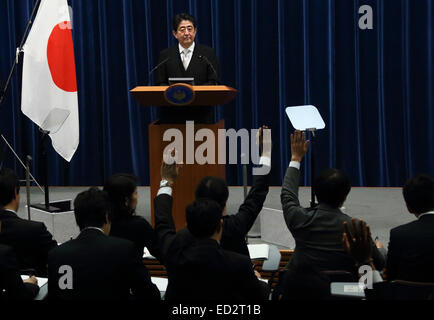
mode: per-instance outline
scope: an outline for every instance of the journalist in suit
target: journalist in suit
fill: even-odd
[[[421,282],[430,282],[434,283],[434,185],[434,179],[427,175],[421,174],[415,176],[407,181],[403,189],[403,195],[408,209],[410,213],[415,215],[418,220],[396,227],[391,230],[388,251],[386,271],[387,280],[391,281],[396,279],[403,280]]]
[[[342,244],[343,222],[351,223],[351,217],[340,210],[351,188],[349,181],[342,171],[334,169],[328,169],[324,171],[315,179],[314,186],[319,204],[315,207],[307,209],[300,206],[298,195],[300,168],[300,164],[308,149],[309,142],[305,138],[305,133],[296,130],[291,136],[291,148],[292,158],[285,175],[281,193],[281,200],[285,222],[296,242],[295,250],[288,266],[291,269],[302,270],[304,265],[314,266],[317,271],[336,270],[345,270],[357,276],[354,259],[344,251]],[[374,263],[377,269],[382,270],[385,265],[385,258],[371,239],[373,251]]]
[[[176,232],[172,216],[172,187],[178,174],[177,165],[169,165],[162,163],[162,180],[167,182],[160,189],[154,201],[155,227],[159,239],[161,252],[167,269],[169,281],[165,298],[172,301],[204,301],[265,300],[268,295],[268,288],[266,284],[258,279],[259,274],[253,272],[251,260],[244,255],[222,249],[220,245],[223,226],[222,213],[223,209],[216,201],[206,198],[196,199],[186,210],[186,216],[188,232]]]
[[[4,300],[14,301],[21,300],[30,300],[36,297],[39,291],[38,280],[33,276],[28,279],[23,281],[20,275],[19,268],[15,254],[11,247],[0,244],[0,302]]]
[[[118,237],[132,241],[134,243],[138,253],[143,255],[145,246],[155,258],[159,259],[159,253],[157,239],[155,232],[149,222],[141,216],[136,214],[136,210],[138,202],[138,197],[137,186],[138,178],[134,175],[122,173],[112,175],[105,183],[104,188],[109,197],[111,206],[112,218],[110,236]]]
[[[48,263],[48,294],[50,300],[128,300],[132,299],[143,300],[160,300],[160,294],[158,289],[151,281],[150,275],[142,263],[142,255],[138,253],[133,243],[128,240],[109,236],[111,223],[110,202],[106,192],[92,188],[79,194],[74,201],[74,211],[77,223],[80,229],[80,235],[75,239],[69,241],[50,251]],[[70,269],[62,269],[66,266]]]
[[[269,190],[271,166],[271,152],[272,146],[271,135],[264,134],[264,130],[268,130],[268,127],[264,125],[258,130],[258,138],[259,148],[261,156],[259,162],[267,172],[253,176],[253,183],[246,197],[236,213],[232,214],[227,214],[227,208],[226,206],[229,195],[229,191],[226,181],[218,177],[204,177],[198,184],[195,191],[195,199],[205,198],[209,198],[219,203],[222,208],[224,208],[223,215],[223,230],[220,244],[223,249],[249,256],[248,247],[246,241],[246,237],[262,209]],[[188,229],[184,229],[179,232],[188,232]]]
[[[0,234],[0,243],[12,247],[15,252],[20,269],[34,269],[37,276],[45,277],[47,274],[46,264],[49,251],[57,246],[57,242],[53,238],[51,234],[47,229],[44,223],[26,220],[18,217],[17,213],[20,201],[20,189],[18,177],[12,169],[0,169],[0,220],[2,223],[2,231]]]
[[[213,49],[207,46],[195,43],[195,38],[197,31],[196,23],[194,17],[186,13],[182,13],[175,16],[173,20],[173,36],[178,40],[178,45],[166,49],[160,52],[159,59],[159,64],[156,73],[155,83],[158,85],[168,85],[168,78],[171,77],[194,77],[194,85],[215,85],[219,83],[219,67],[216,55]]]

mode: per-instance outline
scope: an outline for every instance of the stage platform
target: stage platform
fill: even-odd
[[[379,240],[387,247],[391,228],[411,221],[416,218],[408,213],[402,195],[402,188],[369,188],[353,187],[345,204],[344,211],[351,216],[363,219],[370,225],[373,237],[378,236]],[[264,207],[271,209],[261,213],[260,222],[255,224],[255,229],[263,231],[262,238],[250,238],[248,243],[272,243],[277,245],[279,249],[293,249],[294,243],[291,235],[282,221],[280,198],[281,187],[271,187],[265,203]],[[45,222],[53,219],[42,220],[40,216],[34,218],[41,220],[47,224],[47,228],[52,232],[53,225],[56,229],[54,233],[58,242],[63,242],[79,233],[74,221],[73,213],[68,216],[59,217],[59,223],[54,224]],[[50,187],[50,200],[57,200],[74,199],[77,194],[89,187]],[[139,199],[137,210],[137,214],[143,216],[150,221],[150,187],[138,187]],[[230,187],[230,194],[228,202],[228,214],[236,212],[243,199],[243,187]],[[303,206],[308,206],[310,198],[310,188],[303,186],[300,190],[300,201]],[[27,212],[25,204],[26,198],[26,189],[21,187],[21,203],[18,215],[27,219]],[[43,193],[38,188],[31,187],[31,200],[32,204],[44,201]]]

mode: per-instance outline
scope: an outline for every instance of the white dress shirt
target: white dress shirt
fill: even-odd
[[[418,218],[418,220],[421,216],[426,215],[434,214],[434,211],[428,211],[430,212],[426,212],[419,215]]]
[[[85,228],[80,231],[82,232],[89,229],[98,230],[104,234],[106,233],[100,228],[96,227],[85,227]]]
[[[300,164],[301,166],[300,162],[296,161],[292,161],[289,163],[289,167],[291,167],[295,168],[299,170],[300,168]]]
[[[187,70],[193,54],[195,46],[195,42],[193,42],[193,44],[188,48],[183,48],[179,43],[179,47],[180,57],[185,69],[186,70]]]

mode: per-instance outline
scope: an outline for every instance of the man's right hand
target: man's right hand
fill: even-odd
[[[170,164],[170,165],[166,163],[165,158],[163,155],[163,159],[161,167],[161,179],[163,180],[167,180],[171,186],[172,185],[174,184],[179,174],[179,171],[182,165],[175,162],[176,163]],[[171,156],[176,158],[177,154],[175,149],[170,152]]]
[[[255,276],[259,279],[263,279],[261,277],[261,274],[256,270],[254,270],[254,272]]]
[[[305,136],[305,132],[302,132],[298,130],[295,130],[293,135],[292,133],[290,138],[291,144],[291,161],[294,161],[301,162],[306,153],[307,153],[309,144],[309,140],[306,140]]]
[[[34,276],[32,276],[27,279],[22,281],[25,283],[30,283],[36,285],[38,285],[38,281],[36,277]]]

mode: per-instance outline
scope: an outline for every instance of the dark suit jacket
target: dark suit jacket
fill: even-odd
[[[281,199],[284,217],[287,226],[294,238],[296,243],[296,247],[289,264],[289,268],[296,268],[300,265],[307,264],[314,266],[318,271],[331,270],[344,270],[355,273],[355,262],[351,256],[344,251],[342,241],[342,237],[344,230],[343,224],[345,221],[351,225],[351,217],[345,214],[338,209],[332,208],[325,205],[319,205],[312,209],[306,209],[300,206],[298,198],[299,176],[299,170],[295,168],[289,167],[286,172],[281,193]],[[385,265],[385,258],[378,250],[372,240],[374,264],[378,270],[382,270]]]
[[[134,243],[137,250],[138,254],[143,255],[144,246],[149,250],[152,255],[158,259],[160,258],[160,255],[158,245],[158,240],[156,234],[154,230],[147,220],[140,216],[131,216],[131,217],[120,219],[112,222],[110,233],[110,237],[111,236],[117,237],[129,240]]]
[[[166,295],[167,300],[187,301],[210,300],[230,301],[235,300],[266,300],[268,293],[266,284],[258,280],[254,274],[251,261],[248,257],[222,249],[216,240],[210,239],[196,239],[188,232],[176,233],[172,216],[172,197],[163,193],[154,199],[155,226],[160,242],[160,247],[167,270],[169,279]]]
[[[403,280],[421,282],[434,282],[434,215],[431,214],[422,216],[417,220],[397,227],[391,230],[388,251],[386,272],[388,281],[399,279]]]
[[[126,300],[130,298],[130,288],[137,299],[145,299],[160,300],[160,293],[156,286],[152,283],[148,272],[142,263],[142,256],[138,255],[133,243],[127,240],[107,236],[97,229],[84,229],[76,239],[69,241],[50,251],[48,261],[49,265],[48,269],[49,275],[48,289],[49,299],[60,300]],[[61,276],[58,269],[65,264],[71,267],[73,272],[73,289],[60,289],[58,283]]]
[[[155,71],[156,75],[155,81],[156,85],[168,85],[168,77],[194,77],[194,85],[214,85],[219,83],[219,67],[216,55],[212,48],[196,43],[190,63],[186,71],[181,60],[178,43],[177,45],[166,49],[160,52],[159,63],[163,62],[165,59],[169,59]],[[207,58],[210,64],[212,64],[216,72],[213,71],[211,67],[206,61]],[[200,56],[207,57],[201,59]]]
[[[56,242],[44,224],[44,223],[26,220],[19,218],[15,213],[8,211],[0,211],[0,219],[2,222],[2,231],[0,234],[0,243],[10,246],[13,248],[16,254],[20,269],[27,269],[31,268],[36,270],[38,276],[46,277],[47,273],[46,268],[48,252],[53,248],[57,246]]]
[[[236,214],[226,215],[223,218],[223,230],[220,245],[222,249],[245,255],[250,257],[246,241],[246,235],[252,227],[258,215],[261,211],[269,190],[269,184],[270,174],[266,175],[253,176],[254,182],[246,198]],[[189,232],[187,228],[178,231],[181,232]]]
[[[254,176],[254,180],[253,185],[243,203],[239,208],[237,213],[232,215],[227,215],[223,217],[223,230],[221,242],[221,246],[223,249],[249,256],[248,248],[245,239],[247,234],[253,225],[258,215],[261,211],[269,190],[269,184],[270,174],[266,175],[262,175]]]
[[[0,245],[0,301],[5,300],[31,300],[38,294],[39,290],[39,286],[23,282],[20,276],[18,263],[17,263],[15,255],[12,248],[4,245]]]

